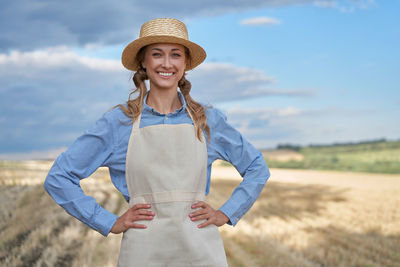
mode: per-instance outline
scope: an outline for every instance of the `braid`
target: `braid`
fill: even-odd
[[[191,85],[190,81],[185,78],[184,74],[183,77],[179,80],[178,85],[179,88],[185,99],[187,107],[189,110],[191,115],[192,115],[196,129],[196,134],[198,139],[201,140],[201,130],[204,130],[209,140],[210,132],[209,126],[208,126],[207,122],[207,118],[205,114],[205,107],[199,103],[192,99],[190,95]]]
[[[141,66],[135,74],[134,74],[132,79],[136,87],[129,95],[129,99],[126,103],[127,105],[127,109],[124,105],[120,104],[114,107],[120,107],[124,114],[129,117],[132,118],[132,123],[136,120],[141,112],[144,98],[147,92],[147,88],[145,82],[148,78],[148,77],[145,70],[144,70]],[[134,99],[130,99],[133,94],[138,92],[140,94]]]

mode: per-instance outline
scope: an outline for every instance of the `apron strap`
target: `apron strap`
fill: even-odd
[[[137,131],[139,128],[141,119],[142,113],[140,113],[136,120],[133,124],[133,130]]]
[[[133,128],[135,131],[139,129],[140,125],[140,124],[142,113],[140,113],[138,117],[134,123],[133,124]],[[189,117],[192,121],[195,127],[196,127],[192,114],[191,114],[189,109],[188,108],[187,106],[186,109],[186,110]]]
[[[192,121],[195,126],[195,123],[192,115],[188,107],[186,105],[186,110],[189,117]]]

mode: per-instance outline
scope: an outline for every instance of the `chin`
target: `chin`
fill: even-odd
[[[178,83],[171,83],[173,84],[169,83],[167,84],[159,83],[155,83],[150,87],[156,88],[162,90],[166,90],[177,89],[178,87]]]

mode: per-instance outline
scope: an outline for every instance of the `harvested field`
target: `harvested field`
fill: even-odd
[[[240,221],[236,227],[224,226],[220,228],[228,257],[230,266],[400,266],[400,175],[392,175],[299,170],[271,169],[272,176],[259,199],[248,214]],[[51,162],[22,162],[24,163],[3,162],[0,166],[0,266],[115,266],[118,254],[121,235],[110,235],[106,238],[88,228],[59,208],[43,190],[42,183]],[[96,198],[104,207],[118,214],[124,211],[127,205],[110,183],[107,170],[100,169],[90,179],[86,179],[81,183],[84,191]],[[217,166],[213,170],[213,177],[211,193],[207,200],[215,207],[221,205],[229,196],[236,185],[241,181],[234,168]]]

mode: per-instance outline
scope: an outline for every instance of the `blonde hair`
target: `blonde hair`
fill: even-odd
[[[142,110],[144,98],[148,90],[144,81],[148,79],[145,69],[139,64],[139,68],[134,74],[132,79],[134,83],[136,88],[129,94],[129,98],[126,103],[126,107],[122,104],[115,106],[121,108],[125,115],[133,119],[131,123],[133,123],[137,120]],[[190,81],[186,79],[184,74],[177,84],[186,102],[187,109],[188,109],[193,119],[193,122],[196,128],[196,134],[197,138],[201,141],[201,131],[204,130],[209,141],[210,129],[207,123],[207,118],[205,112],[206,107],[195,101],[190,95],[191,85]],[[136,59],[139,63],[143,61],[145,53],[145,46],[137,54]],[[189,50],[185,47],[186,58],[190,60],[190,55]],[[133,94],[138,93],[138,96],[134,99],[130,99]]]

